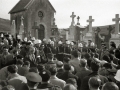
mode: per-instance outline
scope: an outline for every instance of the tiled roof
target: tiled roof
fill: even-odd
[[[25,10],[25,6],[32,0],[20,0],[13,8],[9,13],[11,14],[14,13],[18,12],[23,11]]]
[[[26,10],[26,6],[29,4],[31,0],[20,0],[13,8],[9,13],[11,14],[14,13],[20,12]],[[50,2],[48,1],[50,0],[47,0],[53,10],[56,12],[54,8]]]

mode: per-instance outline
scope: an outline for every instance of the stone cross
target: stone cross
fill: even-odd
[[[76,14],[75,16],[73,11],[71,16],[70,16],[72,19],[71,26],[73,26],[75,24],[74,19],[76,16]]]
[[[119,20],[120,22],[119,14],[116,14],[116,18],[115,18],[112,20],[116,22],[115,27],[115,34],[118,34],[119,32]]]
[[[79,21],[80,19],[79,15],[77,18],[77,21],[78,19],[77,25],[80,25]]]
[[[89,16],[89,20],[86,21],[89,22],[89,32],[92,32],[92,22],[94,22],[94,19],[92,19],[92,16]]]

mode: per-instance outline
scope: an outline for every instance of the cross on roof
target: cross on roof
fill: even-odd
[[[72,22],[71,25],[74,25],[75,21],[74,23],[74,18],[77,16],[73,14],[75,13],[73,11],[72,14],[70,17],[72,18]]]
[[[90,23],[91,21],[91,23],[94,22],[94,19],[92,19],[92,16],[89,16],[89,20],[86,21]]]

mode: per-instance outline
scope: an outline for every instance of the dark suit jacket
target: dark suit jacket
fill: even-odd
[[[108,82],[108,79],[104,76],[98,74],[98,72],[92,72],[92,73],[85,77],[82,81],[80,90],[89,90],[88,82],[90,78],[95,76],[99,78],[100,78],[100,79],[102,83],[101,82],[102,85],[107,82]]]
[[[62,75],[59,76],[59,78],[65,81],[67,81],[67,79],[72,78],[76,79],[77,81],[78,79],[78,77],[70,72],[69,71],[65,71]]]
[[[81,82],[82,81],[84,77],[88,76],[91,72],[90,70],[83,68],[82,67],[80,71],[76,73],[76,76],[78,76],[78,87],[80,90]]]

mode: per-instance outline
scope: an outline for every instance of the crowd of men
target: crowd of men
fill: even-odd
[[[116,47],[116,45],[114,42],[110,42],[110,47],[108,48],[106,44],[104,42],[101,44],[101,48],[97,48],[97,47],[93,42],[89,40],[87,45],[86,45],[82,43],[77,43],[74,41],[70,41],[66,40],[66,42],[58,41],[53,41],[50,39],[46,39],[40,40],[33,37],[28,39],[29,38],[24,38],[22,41],[19,37],[15,38],[8,34],[5,34],[1,33],[0,42],[0,90],[120,90],[120,46]]]

